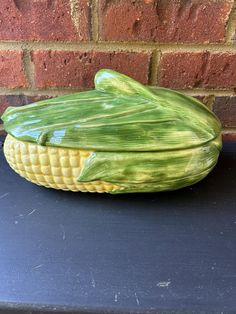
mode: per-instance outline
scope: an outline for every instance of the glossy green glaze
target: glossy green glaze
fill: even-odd
[[[220,123],[216,116],[201,103],[195,99],[174,91],[162,88],[147,87],[126,76],[110,70],[100,70],[95,76],[95,90],[70,95],[42,101],[22,107],[7,109],[2,117],[6,131],[17,139],[49,146],[65,147],[90,150],[94,152],[91,157],[87,159],[78,180],[82,182],[97,180],[107,181],[122,186],[122,190],[117,191],[117,193],[155,191],[176,189],[196,182],[202,179],[216,164],[221,146]]]

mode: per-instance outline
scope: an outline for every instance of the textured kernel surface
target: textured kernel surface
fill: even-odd
[[[9,135],[7,135],[4,145],[4,153],[7,160],[12,169],[26,179],[36,184],[51,188],[64,190],[88,192],[97,192],[101,193],[108,192],[119,189],[119,186],[109,183],[101,181],[97,181],[82,183],[77,182],[77,178],[86,159],[92,153],[91,151],[70,149],[64,148],[59,148],[42,146],[32,143],[20,141]]]

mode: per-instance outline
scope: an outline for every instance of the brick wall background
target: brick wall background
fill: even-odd
[[[66,94],[93,87],[93,78],[96,71],[101,68],[112,68],[130,76],[145,84],[158,85],[173,88],[199,98],[219,116],[223,125],[224,139],[236,139],[236,1],[230,0],[0,0],[0,115],[8,105],[23,105],[43,98]]]

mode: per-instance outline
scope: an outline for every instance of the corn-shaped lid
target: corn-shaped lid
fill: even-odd
[[[6,131],[18,139],[30,142],[35,142],[42,145],[86,149],[97,151],[162,151],[196,147],[215,139],[220,135],[220,122],[212,112],[200,102],[193,98],[171,90],[162,88],[147,87],[126,76],[111,70],[100,70],[95,77],[95,89],[90,91],[82,92],[52,99],[40,101],[32,104],[17,108],[11,107],[6,110],[2,117]]]

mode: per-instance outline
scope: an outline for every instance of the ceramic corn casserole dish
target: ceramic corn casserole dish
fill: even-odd
[[[76,191],[119,193],[140,192],[153,192],[167,190],[175,190],[196,183],[205,177],[215,167],[221,148],[221,125],[216,116],[198,100],[169,89],[146,86],[124,75],[111,70],[100,70],[95,77],[95,89],[42,101],[20,107],[9,107],[1,117],[4,122],[4,128],[8,134],[4,146],[4,152],[9,165],[24,178],[37,184],[57,189]]]

